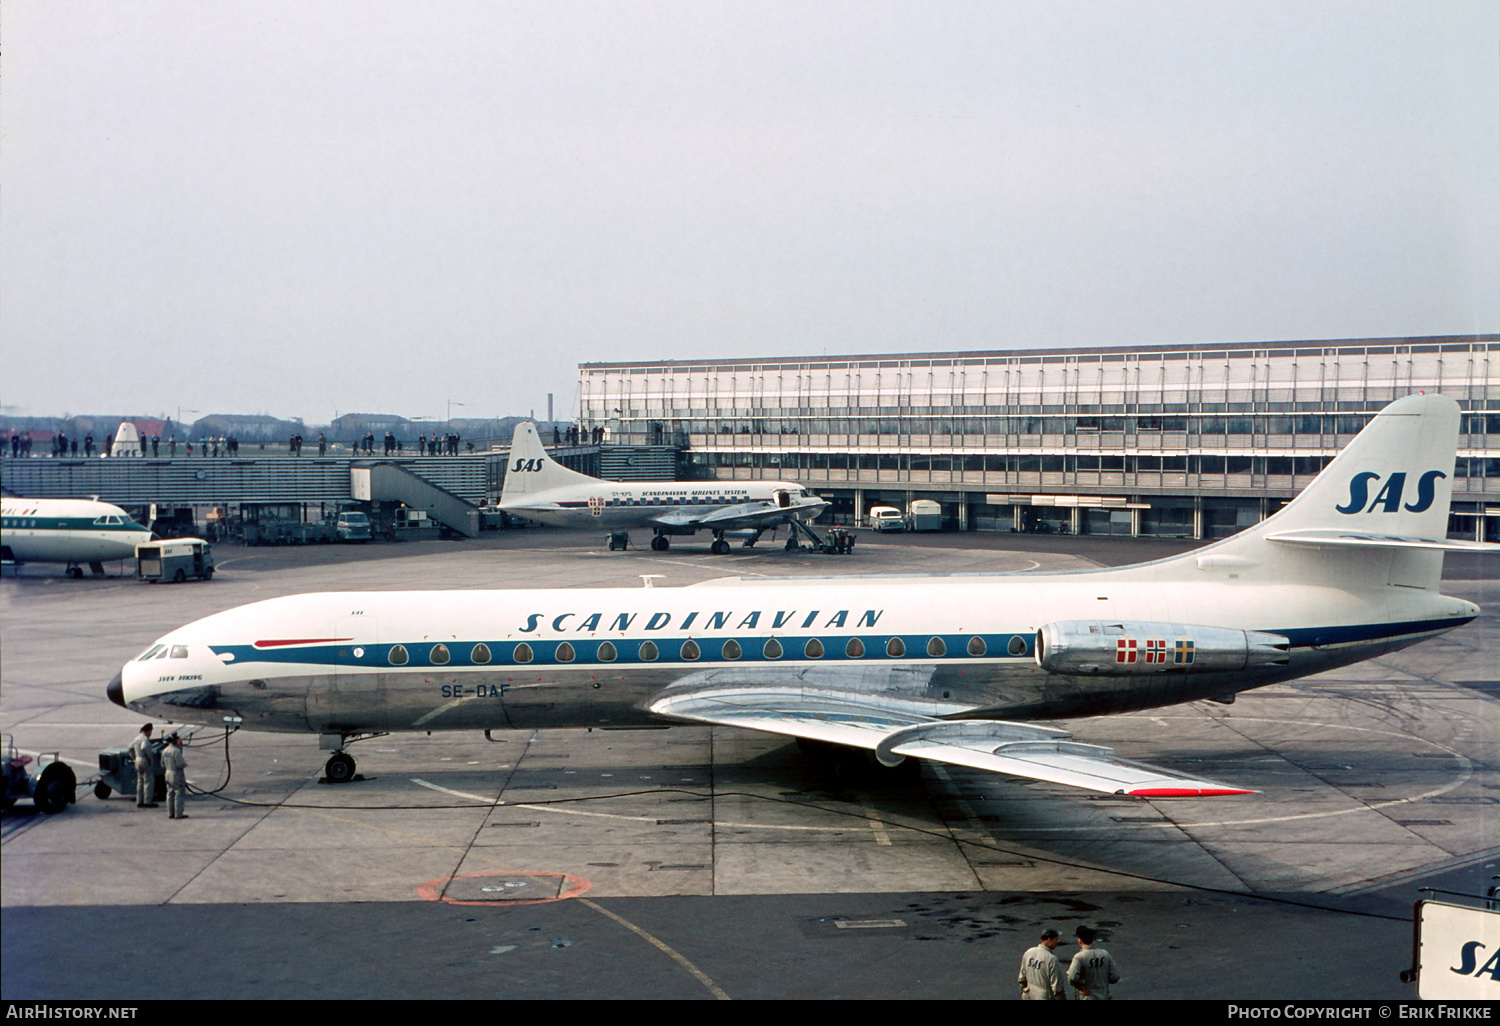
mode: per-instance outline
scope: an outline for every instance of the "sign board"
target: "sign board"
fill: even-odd
[[[1414,964],[1418,970],[1418,995],[1426,1000],[1500,1001],[1500,912],[1429,901],[1417,902]]]

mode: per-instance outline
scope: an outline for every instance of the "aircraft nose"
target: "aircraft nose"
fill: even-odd
[[[110,701],[122,707],[126,707],[123,695],[122,671],[118,671],[108,684],[106,690],[106,695]]]

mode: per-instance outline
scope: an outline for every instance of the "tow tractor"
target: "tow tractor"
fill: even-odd
[[[99,754],[99,777],[94,786],[95,797],[106,801],[114,791],[127,796],[136,795],[136,772],[134,760],[128,747],[103,750]],[[170,738],[175,735],[186,741],[198,730],[197,724],[162,731],[161,735],[151,738],[149,745],[153,767],[152,802],[164,801],[166,796],[165,776],[161,756]]]
[[[5,761],[4,791],[0,798],[0,807],[8,809],[20,798],[30,798],[38,810],[50,814],[61,811],[76,800],[76,777],[70,766],[59,758],[58,752],[40,753],[35,757],[21,754],[16,748],[13,735],[5,734],[0,736],[3,742]]]

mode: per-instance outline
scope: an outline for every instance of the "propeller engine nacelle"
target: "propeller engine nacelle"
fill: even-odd
[[[1161,622],[1119,622],[1074,620],[1046,624],[1037,631],[1034,656],[1040,668],[1056,674],[1123,675],[1218,672],[1287,665],[1289,642],[1282,636],[1262,632]]]

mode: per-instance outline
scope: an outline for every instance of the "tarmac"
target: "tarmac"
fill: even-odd
[[[91,791],[99,751],[128,745],[142,718],[107,702],[103,687],[118,667],[166,630],[223,608],[302,591],[585,586],[681,586],[720,576],[947,573],[1069,568],[1143,561],[1193,547],[1190,542],[1052,536],[860,534],[852,557],[783,552],[775,541],[715,558],[703,538],[676,539],[670,552],[608,552],[600,535],[531,528],[471,540],[272,549],[219,545],[214,581],[152,586],[125,576],[67,581],[58,567],[30,566],[0,581],[0,726],[24,753],[59,751],[83,780],[76,805],[49,817],[20,802],[0,820],[0,997],[9,1000],[145,1001],[182,998],[1015,998],[1018,960],[1044,928],[1058,929],[1066,963],[1077,924],[1093,925],[1121,967],[1120,999],[1412,1000],[1412,906],[1424,887],[1483,894],[1500,864],[1500,572],[1494,557],[1448,556],[1444,591],[1479,603],[1483,616],[1452,633],[1351,668],[1242,694],[1232,705],[1202,703],[1059,724],[1124,756],[1203,773],[1260,793],[1212,800],[1126,799],[927,763],[917,772],[834,780],[785,739],[722,727],[389,735],[352,746],[362,780],[338,787],[319,783],[325,758],[313,735],[235,733],[226,743],[198,734],[189,750],[189,819]]]

